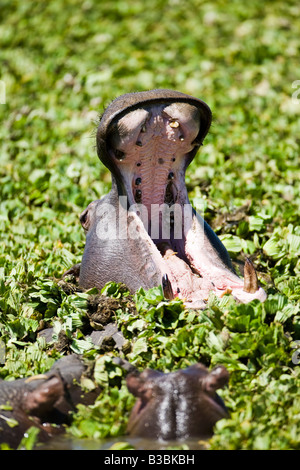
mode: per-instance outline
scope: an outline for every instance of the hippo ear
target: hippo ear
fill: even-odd
[[[79,219],[82,226],[86,233],[88,230],[90,223],[89,207],[88,207],[80,214]]]
[[[228,382],[229,378],[229,374],[227,370],[224,366],[216,366],[207,376],[202,379],[201,380],[202,386],[205,391],[210,394],[214,394],[215,393],[217,389],[224,387]]]
[[[30,414],[37,416],[43,416],[44,413],[52,409],[55,403],[64,396],[64,388],[63,383],[60,377],[55,375],[48,378],[37,386],[35,389],[27,393],[23,400],[23,406],[26,411]],[[37,380],[39,376],[34,376],[29,379],[35,380],[35,377]]]
[[[164,376],[163,372],[156,370],[149,369],[145,369],[144,371],[140,373],[136,371],[127,375],[126,381],[128,389],[134,396],[140,397],[147,400],[151,395],[153,389],[158,380],[159,380]]]
[[[128,375],[126,379],[126,382],[128,390],[135,396],[137,396],[137,397],[141,395],[144,384],[144,380],[141,378],[140,373],[138,373],[134,372],[134,373]]]

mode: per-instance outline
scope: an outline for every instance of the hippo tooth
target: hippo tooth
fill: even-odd
[[[171,284],[168,278],[168,275],[166,274],[164,274],[162,278],[162,285],[165,298],[171,300],[174,298],[172,289]]]
[[[259,289],[257,275],[253,264],[249,258],[246,258],[244,269],[244,286],[243,290],[248,293],[254,293]]]
[[[180,124],[179,123],[176,119],[175,121],[171,121],[170,123],[170,127],[173,128],[178,128]]]

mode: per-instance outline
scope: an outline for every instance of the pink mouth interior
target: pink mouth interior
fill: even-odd
[[[196,107],[187,103],[174,103],[170,104],[158,104],[133,110],[122,117],[113,125],[110,134],[110,153],[121,174],[125,192],[128,198],[129,206],[135,206],[143,222],[143,230],[146,230],[152,241],[152,253],[162,277],[167,274],[172,297],[182,298],[192,307],[203,307],[211,290],[220,296],[231,292],[240,302],[248,302],[255,298],[265,300],[265,292],[260,288],[253,294],[243,291],[244,283],[222,259],[218,251],[203,229],[203,218],[193,215],[182,231],[182,238],[175,235],[173,206],[181,208],[183,214],[184,206],[190,205],[185,184],[185,173],[188,154],[194,149],[201,124],[199,111]],[[162,227],[165,220],[161,209],[162,205],[172,210],[167,213],[170,231],[168,236],[164,236]]]

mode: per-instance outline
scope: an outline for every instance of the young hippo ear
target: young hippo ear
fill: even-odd
[[[140,373],[139,373],[133,372],[135,373],[130,374],[126,377],[126,381],[127,387],[130,393],[137,397],[141,396],[143,387],[144,385],[144,381],[141,377]]]
[[[80,215],[79,218],[81,224],[85,232],[87,232],[89,228],[90,222],[90,211],[88,206]]]
[[[203,390],[210,394],[214,394],[215,393],[217,389],[224,387],[228,382],[229,378],[229,373],[225,367],[223,366],[216,366],[208,375],[201,380],[202,384]]]
[[[148,400],[152,394],[153,389],[155,388],[155,384],[164,376],[164,373],[160,371],[148,369],[146,369],[140,373],[136,371],[127,375],[126,382],[129,391],[134,395],[143,399],[144,400]]]
[[[27,393],[24,397],[22,401],[22,406],[25,411],[32,415],[41,417],[47,412],[51,412],[54,405],[59,399],[63,398],[64,394],[64,388],[62,380],[59,376],[54,375],[48,378],[41,383],[33,390]],[[34,376],[29,378],[26,382],[32,381],[36,379],[38,380],[40,376]]]

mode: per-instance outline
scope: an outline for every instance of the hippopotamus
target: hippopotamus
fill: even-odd
[[[185,182],[186,169],[195,156],[210,128],[212,116],[209,106],[202,100],[174,90],[159,89],[126,94],[115,99],[106,109],[101,117],[96,136],[97,152],[101,161],[111,172],[112,184],[111,191],[101,199],[91,202],[79,217],[86,234],[86,242],[79,273],[79,285],[85,289],[96,287],[100,289],[108,282],[125,283],[130,291],[135,292],[141,287],[147,289],[161,285],[166,298],[171,300],[176,297],[183,300],[187,307],[204,309],[209,295],[212,291],[219,297],[231,293],[239,302],[246,303],[254,299],[265,300],[267,294],[258,284],[257,276],[252,262],[247,258],[244,271],[244,279],[236,274],[227,250],[209,225],[190,203]]]
[[[77,403],[92,404],[100,392],[98,387],[91,391],[83,394],[80,385],[81,376],[85,373],[87,368],[79,357],[75,355],[66,356],[58,360],[47,373],[10,381],[0,380],[0,443],[6,443],[12,448],[17,448],[28,428],[34,426],[39,429],[38,442],[45,442],[54,435],[64,432],[63,424],[70,424],[70,412],[76,410]]]
[[[223,366],[217,366],[209,372],[203,364],[197,363],[183,370],[167,373],[156,370],[147,369],[142,372],[132,371],[127,376],[127,386],[129,391],[138,398],[131,412],[128,423],[127,431],[130,436],[167,441],[199,438],[204,439],[212,437],[214,426],[219,419],[230,417],[222,399],[215,391],[227,384],[229,376],[227,369]]]

